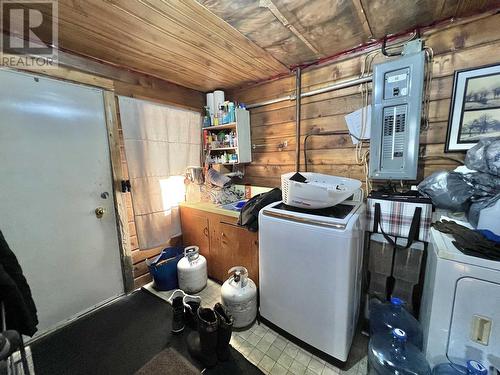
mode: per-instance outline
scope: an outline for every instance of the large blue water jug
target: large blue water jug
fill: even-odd
[[[376,299],[372,299],[369,306],[370,316],[370,334],[373,335],[380,333],[385,333],[390,336],[393,329],[395,328],[399,328],[405,331],[409,341],[418,348],[422,350],[423,342],[423,334],[421,324],[404,307],[404,303],[401,299],[393,297],[389,303],[383,303]]]
[[[398,328],[392,329],[392,337],[389,337],[385,332],[381,334],[376,334],[370,338],[368,354],[368,361],[369,375],[430,375],[431,371],[430,367],[423,354],[417,347],[407,341],[408,337],[404,331]]]
[[[461,365],[454,363],[444,363],[436,365],[433,370],[432,374],[435,375],[487,375],[488,371],[484,365],[479,362],[472,360],[468,360],[465,367]]]

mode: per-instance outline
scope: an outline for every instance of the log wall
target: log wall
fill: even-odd
[[[431,47],[434,53],[429,111],[430,127],[420,133],[421,155],[432,156],[443,156],[447,125],[452,94],[453,75],[456,70],[500,63],[500,13],[464,21],[424,32],[425,45]],[[266,144],[253,150],[253,162],[246,167],[245,183],[264,186],[280,186],[280,175],[295,170],[295,101],[287,101],[251,109],[252,144]],[[302,99],[301,132],[301,148],[306,134],[313,131],[347,130],[344,118],[346,114],[362,107],[359,87],[351,87]],[[352,142],[346,134],[308,138],[308,170],[324,173],[364,179],[364,168],[356,163]],[[357,56],[336,61],[323,66],[306,68],[302,75],[302,92],[307,91],[359,76],[366,56],[362,54]],[[293,94],[295,87],[295,77],[291,75],[279,79],[248,87],[233,90],[230,95],[240,101],[249,104]],[[419,180],[437,170],[454,168],[459,164],[448,159],[430,158],[421,158],[419,164]],[[280,151],[276,145],[285,140],[289,146]],[[449,157],[463,159],[463,153],[447,153]],[[383,61],[384,57],[380,54],[374,62]],[[301,171],[305,160],[301,154]]]

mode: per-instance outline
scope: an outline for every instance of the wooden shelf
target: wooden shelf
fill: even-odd
[[[236,128],[236,122],[234,122],[230,123],[221,125],[206,127],[202,128],[202,132],[204,130],[211,130],[209,131],[228,129],[232,129]]]

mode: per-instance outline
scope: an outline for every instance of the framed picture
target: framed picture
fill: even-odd
[[[500,136],[500,65],[492,65],[483,67],[456,71],[454,76],[453,91],[453,96],[450,109],[450,114],[447,132],[447,136],[445,148],[445,152],[465,151],[475,145],[481,137],[491,137]]]

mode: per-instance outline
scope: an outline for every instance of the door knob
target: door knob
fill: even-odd
[[[98,219],[100,219],[104,216],[105,210],[106,212],[105,208],[101,207],[97,207],[95,210],[95,214]]]

